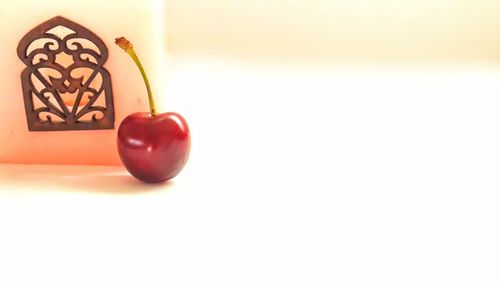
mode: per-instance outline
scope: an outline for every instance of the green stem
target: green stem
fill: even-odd
[[[148,78],[144,69],[138,57],[133,48],[129,48],[125,50],[131,57],[134,61],[139,69],[145,83],[147,89],[149,101],[150,109],[151,114],[154,116],[157,114],[156,109],[155,103],[150,84]]]

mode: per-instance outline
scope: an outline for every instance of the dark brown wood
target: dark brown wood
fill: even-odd
[[[103,41],[96,35],[82,26],[60,16],[57,16],[39,25],[25,35],[20,41],[17,51],[19,57],[27,67],[21,74],[22,86],[26,115],[29,131],[52,131],[113,129],[115,120],[112,89],[110,73],[104,68],[108,55],[108,50]],[[76,95],[73,106],[69,108],[64,102],[62,95]],[[71,63],[65,66],[58,62],[58,57],[62,54],[72,57]],[[85,70],[91,73],[86,81],[81,77],[71,76],[78,70]],[[51,33],[52,29],[59,26],[65,27],[68,32],[62,36]],[[104,94],[105,107],[95,103]],[[92,85],[98,75],[102,81],[99,86]],[[49,69],[58,76],[41,74]],[[82,43],[89,41],[94,45],[94,49]],[[45,42],[42,47],[36,48],[36,42]],[[39,100],[36,104],[34,99]]]

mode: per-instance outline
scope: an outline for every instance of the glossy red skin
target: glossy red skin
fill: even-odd
[[[138,112],[130,115],[125,118],[120,125],[117,138],[118,150],[121,159],[126,168],[133,176],[142,181],[148,183],[159,183],[173,178],[178,175],[185,165],[189,157],[190,147],[191,142],[189,128],[187,123],[183,117],[177,113],[171,112],[160,114],[153,116],[147,112]]]

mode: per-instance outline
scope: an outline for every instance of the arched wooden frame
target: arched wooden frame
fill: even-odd
[[[17,51],[19,57],[27,67],[21,74],[22,88],[29,131],[91,130],[114,128],[114,112],[112,88],[110,74],[104,67],[108,55],[108,51],[103,41],[96,35],[82,26],[60,16],[57,16],[39,25],[25,35],[20,41]],[[70,57],[70,62],[63,65],[57,61],[60,56]],[[63,27],[66,32],[62,36],[54,33],[54,29]],[[65,102],[66,97],[71,97],[73,105],[69,106]],[[84,72],[89,75],[77,75]],[[37,42],[44,45],[37,47]]]

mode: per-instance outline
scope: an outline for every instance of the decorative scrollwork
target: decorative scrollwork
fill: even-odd
[[[114,109],[110,73],[103,67],[108,55],[108,51],[103,41],[89,30],[63,17],[58,16],[39,25],[24,36],[19,43],[17,51],[19,57],[27,67],[21,75],[25,107],[29,131],[91,130],[98,129],[114,129]]]

